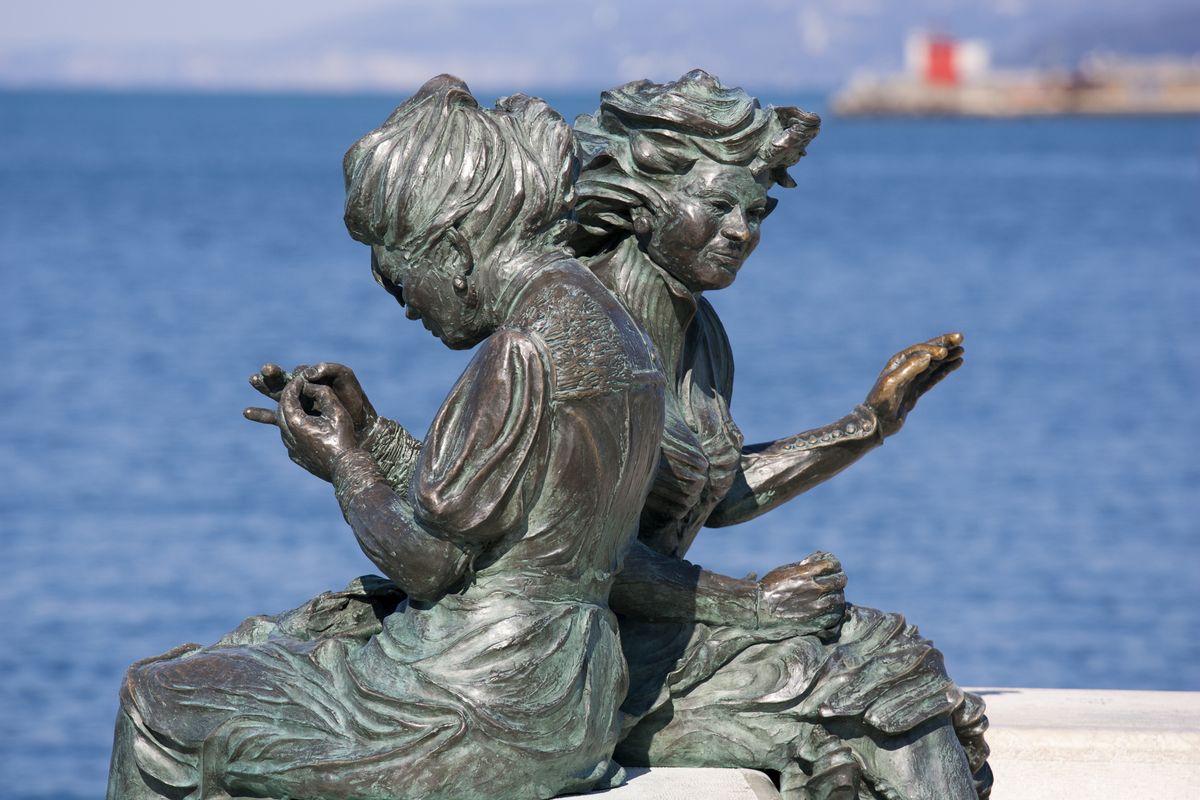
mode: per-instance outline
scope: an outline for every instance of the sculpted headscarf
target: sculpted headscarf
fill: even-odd
[[[581,151],[583,170],[576,188],[578,196],[577,217],[586,234],[597,238],[629,227],[627,211],[665,188],[663,180],[686,173],[702,156],[721,163],[747,167],[756,175],[788,188],[796,185],[786,170],[804,156],[807,145],[819,131],[820,116],[794,107],[763,107],[741,88],[728,88],[703,70],[693,70],[674,82],[659,85],[642,79],[602,93],[600,109],[594,114],[577,117],[574,130]]]

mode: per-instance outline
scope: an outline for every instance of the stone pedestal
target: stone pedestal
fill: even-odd
[[[1195,800],[1200,797],[1200,692],[1152,692],[1026,689],[977,689],[986,699],[991,726],[988,735],[996,781],[991,800]],[[656,768],[629,770],[630,780],[624,786],[599,794],[610,800],[776,800],[780,797],[766,775],[749,770]]]
[[[995,780],[992,800],[1094,800],[1193,800],[1200,797],[1200,692],[1151,692],[1025,689],[988,689],[978,690],[986,699],[991,727],[988,734]]]
[[[742,769],[688,768],[659,767],[655,768],[628,768],[628,783],[615,789],[586,795],[606,800],[779,800],[780,795],[768,777],[760,772]]]

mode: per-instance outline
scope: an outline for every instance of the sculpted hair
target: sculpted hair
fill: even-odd
[[[477,254],[499,255],[542,239],[550,247],[566,239],[577,164],[570,128],[544,101],[519,94],[499,100],[493,110],[482,109],[462,80],[443,74],[427,82],[414,96],[396,108],[382,125],[355,143],[346,154],[343,163],[347,196],[344,219],[351,236],[362,243],[399,248],[414,254],[427,251],[454,228]]]
[[[602,93],[599,111],[576,118],[576,136],[583,156],[583,169],[576,189],[579,196],[577,214],[581,229],[577,243],[587,250],[586,242],[629,227],[628,210],[663,192],[670,177],[685,174],[702,156],[721,163],[748,167],[755,175],[788,188],[796,186],[787,170],[806,153],[806,148],[819,131],[820,116],[794,107],[763,107],[741,88],[728,88],[703,70],[693,70],[672,83],[658,84],[642,79]]]

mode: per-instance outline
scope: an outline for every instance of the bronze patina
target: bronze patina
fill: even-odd
[[[897,432],[920,397],[963,363],[962,335],[953,332],[907,348],[890,359],[862,404],[831,425],[748,447],[730,414],[734,362],[724,328],[702,293],[727,288],[759,241],[760,226],[775,204],[767,190],[796,185],[786,170],[800,160],[819,128],[819,117],[794,107],[762,108],[753,98],[697,69],[673,83],[634,82],[603,93],[599,111],[575,121],[584,159],[578,190],[576,252],[602,279],[650,336],[665,361],[667,384],[666,422],[660,462],[640,524],[639,540],[652,550],[682,558],[702,526],[732,525],[756,517],[835,475]],[[982,735],[986,725],[981,698],[959,690],[946,676],[940,653],[899,615],[847,605],[835,623],[820,631],[746,630],[731,617],[722,624],[663,625],[622,617],[622,642],[631,666],[632,687],[623,709],[636,724],[616,749],[621,763],[768,768],[779,771],[784,788],[820,797],[870,790],[891,798],[986,796],[991,782]]]
[[[285,370],[268,363],[250,381],[276,407],[246,409],[248,419],[277,427],[290,459],[329,483],[357,542],[386,578],[366,576],[281,615],[251,618],[213,646],[187,645],[131,666],[122,689],[109,789],[112,798],[543,798],[615,785],[632,765],[747,767],[773,770],[786,798],[976,798],[990,791],[982,702],[950,682],[938,651],[899,616],[846,604],[841,564],[823,551],[754,579],[732,579],[682,560],[701,527],[735,524],[770,510],[842,470],[897,431],[919,397],[962,363],[962,336],[952,333],[909,347],[890,360],[862,405],[831,426],[748,447],[729,413],[733,368],[727,337],[703,293],[729,286],[758,241],[760,224],[774,205],[769,188],[794,185],[788,173],[817,132],[820,119],[793,107],[773,109],[697,70],[672,83],[635,82],[603,93],[598,113],[578,119],[575,132],[542,101],[517,94],[483,110],[458,78],[435,77],[345,155],[346,223],[352,237],[370,246],[374,280],[451,348],[480,347],[422,440],[376,412],[351,369],[331,362]]]

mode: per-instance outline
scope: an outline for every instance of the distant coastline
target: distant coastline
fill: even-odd
[[[978,40],[960,41],[944,36],[911,33],[906,44],[906,72],[890,75],[859,75],[832,97],[832,112],[844,116],[959,116],[990,118],[1053,116],[1135,116],[1200,115],[1200,56],[1145,58],[1092,55],[1074,69],[991,70],[988,45]]]

